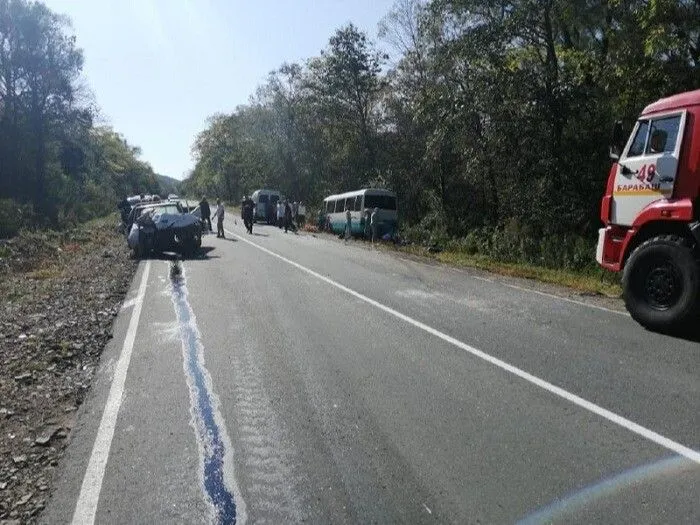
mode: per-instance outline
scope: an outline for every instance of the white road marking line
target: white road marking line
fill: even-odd
[[[335,281],[280,255],[245,238],[227,230],[227,232],[241,241],[285,262],[296,268],[333,286],[373,306],[477,357],[497,367],[576,405],[665,448],[687,458],[700,465],[700,453],[651,430],[566,390],[529,373],[502,360],[475,348],[461,341],[347,287]]]
[[[103,480],[115,429],[118,414],[121,406],[127,373],[133,349],[141,312],[150,269],[150,260],[145,265],[139,286],[136,302],[133,309],[121,353],[115,368],[112,383],[97,433],[90,458],[82,484],[72,521],[73,525],[85,525],[94,523]]]
[[[561,296],[541,291],[496,280],[474,275],[470,275],[471,278],[507,287],[521,291],[527,292],[550,298],[561,300],[566,302],[599,310],[627,317],[631,317],[628,312],[612,309]]]

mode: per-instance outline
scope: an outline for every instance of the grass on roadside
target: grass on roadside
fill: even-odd
[[[62,272],[59,268],[53,266],[49,268],[44,268],[32,271],[27,273],[27,277],[34,280],[45,280],[55,278],[60,276]]]
[[[60,276],[67,262],[74,257],[81,257],[85,253],[103,246],[106,237],[116,235],[117,215],[111,214],[62,231],[48,230],[21,230],[17,236],[5,242],[0,248],[0,284],[8,282],[10,275],[20,276],[39,281],[47,280]]]

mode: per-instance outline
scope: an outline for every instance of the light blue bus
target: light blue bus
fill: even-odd
[[[371,212],[378,207],[378,234],[380,238],[387,234],[394,235],[397,230],[397,197],[394,192],[382,189],[362,189],[354,191],[326,197],[323,202],[325,214],[325,227],[337,234],[344,233],[346,225],[346,208],[351,209],[351,227],[353,235],[360,235],[365,233],[365,221],[366,211]]]

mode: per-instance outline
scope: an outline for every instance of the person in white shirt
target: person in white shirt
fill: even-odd
[[[300,228],[304,226],[305,220],[305,216],[306,212],[305,207],[302,202],[299,202],[298,204],[296,221],[297,219],[297,226]]]
[[[378,240],[378,234],[379,218],[378,216],[379,208],[375,207],[370,217],[371,235],[371,242],[373,243]]]
[[[285,208],[281,201],[278,201],[277,206],[277,224],[280,229],[283,227],[284,221]]]
[[[223,224],[225,211],[224,213],[224,206],[221,201],[221,200],[217,198],[217,207],[214,213],[214,217],[217,221],[217,238],[225,238]]]

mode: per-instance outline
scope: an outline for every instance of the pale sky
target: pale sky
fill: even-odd
[[[207,117],[216,112],[227,112],[246,102],[270,72],[285,62],[301,61],[319,54],[337,28],[351,21],[376,41],[378,21],[390,10],[393,0],[43,0],[52,10],[70,16],[78,46],[83,49],[85,57],[84,77],[95,96],[103,118],[134,145],[141,147],[143,160],[149,162],[157,173],[182,178],[192,166],[191,148],[195,135],[205,127]]]

